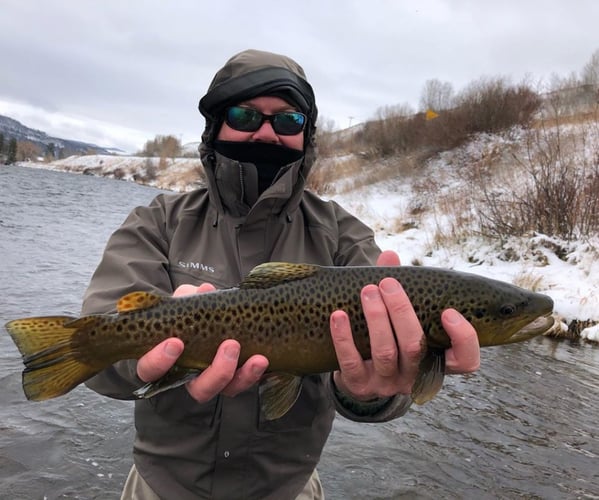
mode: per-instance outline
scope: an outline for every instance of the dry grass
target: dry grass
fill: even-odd
[[[523,271],[516,276],[513,281],[514,284],[522,288],[530,290],[536,292],[546,289],[543,276],[535,274],[533,271]]]
[[[177,191],[184,191],[194,188],[205,183],[205,175],[199,159],[189,159],[179,168],[173,165],[159,170],[156,174],[156,183],[162,188]]]
[[[319,194],[339,194],[348,192],[377,183],[413,175],[419,168],[418,160],[413,156],[397,157],[375,161],[359,155],[352,154],[337,158],[332,158],[320,160],[314,165],[307,181],[307,188]]]
[[[556,116],[540,119],[542,118],[536,119],[531,123],[531,128],[555,127],[559,125],[576,125],[587,124],[591,122],[599,122],[599,104],[594,110],[588,111],[584,111],[572,114]]]

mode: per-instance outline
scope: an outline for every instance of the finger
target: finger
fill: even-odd
[[[389,250],[382,252],[377,259],[376,266],[400,266],[400,260],[398,255],[396,252]]]
[[[248,389],[257,383],[258,383],[267,368],[269,363],[267,358],[261,355],[255,355],[251,357],[237,370],[233,379],[222,391],[226,396],[234,396]]]
[[[232,381],[237,369],[240,350],[240,344],[236,340],[228,339],[221,343],[212,362],[199,376],[187,383],[187,387],[188,391],[193,398],[200,402],[207,402],[221,392]]]
[[[339,310],[332,313],[330,319],[330,323],[331,335],[339,365],[341,376],[335,378],[338,388],[343,392],[348,392],[347,385],[352,385],[353,390],[349,391],[355,394],[360,391],[360,387],[368,376],[368,371],[362,358],[355,345],[348,316],[344,311]]]
[[[383,300],[387,308],[392,325],[394,330],[399,352],[399,375],[402,393],[409,393],[417,375],[423,348],[423,332],[422,327],[409,298],[400,283],[392,278],[384,278],[379,286]]]
[[[477,333],[473,326],[457,311],[453,309],[448,309],[442,312],[442,323],[451,341],[451,347],[445,352],[446,366],[446,373],[470,373],[476,371],[480,366],[480,350]]]
[[[396,376],[398,371],[398,350],[394,334],[390,323],[386,305],[382,298],[381,293],[376,285],[368,285],[361,291],[361,297],[362,305],[368,328],[371,348],[371,356],[375,372],[382,377],[389,377]]]
[[[185,284],[181,285],[174,291],[173,296],[176,297],[180,297],[190,295],[197,293],[197,286],[189,284]]]
[[[209,291],[214,291],[215,287],[209,283],[204,283],[198,287],[194,285],[189,284],[185,284],[181,285],[174,291],[173,296],[176,297],[180,297],[190,295],[197,293],[203,293]]]
[[[197,293],[202,293],[214,291],[216,290],[215,286],[210,283],[203,283],[198,287],[197,288]]]
[[[161,378],[171,368],[183,351],[184,345],[180,339],[176,338],[169,338],[160,343],[138,360],[137,367],[137,374],[140,379],[145,382],[151,382]]]

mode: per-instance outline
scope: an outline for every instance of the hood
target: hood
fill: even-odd
[[[217,207],[222,209],[222,200],[218,200],[218,190],[216,186],[215,173],[217,158],[214,149],[214,141],[221,125],[225,108],[258,96],[273,95],[283,98],[307,115],[308,122],[304,131],[304,155],[299,169],[295,169],[297,176],[291,197],[296,198],[303,190],[306,178],[316,158],[315,134],[316,130],[317,109],[313,91],[301,66],[288,57],[270,52],[254,50],[246,50],[232,57],[215,75],[206,93],[199,101],[199,110],[205,118],[206,124],[199,149],[203,165],[205,169],[211,195]]]

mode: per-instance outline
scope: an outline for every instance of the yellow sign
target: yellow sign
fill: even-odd
[[[425,114],[426,120],[432,120],[438,117],[439,116],[438,113],[435,112],[430,109],[428,109]]]

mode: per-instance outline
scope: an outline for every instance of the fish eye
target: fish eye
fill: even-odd
[[[505,304],[501,307],[500,311],[501,315],[505,316],[509,316],[513,315],[516,311],[516,307],[512,304]]]

